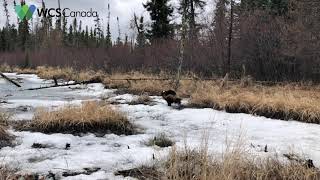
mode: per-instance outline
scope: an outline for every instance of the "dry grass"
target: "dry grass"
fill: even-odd
[[[28,130],[41,132],[48,133],[69,133],[73,134],[86,133],[90,132],[91,133],[102,134],[102,135],[110,133],[120,134],[124,134],[129,135],[134,133],[134,129],[133,125],[129,122],[126,116],[121,112],[117,111],[108,105],[102,105],[97,102],[85,102],[80,106],[66,106],[54,111],[50,111],[46,109],[39,109],[35,114],[33,120],[21,129],[19,130]]]
[[[237,145],[235,148],[227,148],[225,153],[221,155],[213,155],[208,153],[208,146],[206,145],[198,148],[191,149],[187,147],[179,149],[174,146],[171,150],[167,159],[167,160],[154,163],[154,165],[150,167],[146,166],[139,168],[117,172],[116,175],[130,176],[140,179],[146,179],[150,178],[154,179],[171,180],[185,180],[189,179],[200,180],[250,180],[300,180],[300,179],[311,180],[320,179],[320,172],[318,168],[313,167],[309,167],[302,161],[291,161],[276,155],[267,157],[259,157],[248,154],[246,150]]]
[[[53,79],[53,78],[66,80],[67,81],[74,80],[72,81],[80,82],[89,81],[93,79],[104,79],[104,74],[100,71],[86,70],[78,71],[74,69],[71,67],[66,67],[60,68],[62,67],[56,67],[38,66],[38,67],[34,69],[30,68],[11,67],[6,64],[2,64],[1,66],[0,64],[0,72],[14,72],[20,74],[37,74],[40,78],[45,79]]]
[[[142,80],[136,81],[120,80],[123,79],[168,79],[168,76],[164,74],[166,73],[161,73],[158,75],[139,73],[141,72],[131,72],[126,74],[120,73],[114,73],[105,77],[103,84],[104,83],[107,88],[118,89],[123,92],[127,93],[138,94],[142,94],[146,93],[149,95],[159,95],[161,91],[170,87],[170,81],[168,80],[161,81],[157,80]]]
[[[4,167],[0,167],[0,180],[14,180],[16,176],[15,174],[14,176],[14,172]]]
[[[320,87],[313,86],[309,87],[307,86],[293,85],[257,86],[242,87],[236,83],[231,85],[227,88],[221,89],[217,83],[203,83],[198,85],[197,89],[191,96],[190,106],[195,107],[205,107],[214,108],[220,110],[225,110],[232,113],[247,113],[259,115],[271,118],[288,120],[292,119],[310,123],[320,123]]]
[[[173,76],[165,72],[161,72],[161,73],[156,75],[152,74],[137,72],[131,72],[126,74],[120,73],[116,73],[106,76],[106,77],[103,83],[105,84],[106,88],[118,89],[118,92],[122,93],[141,94],[146,94],[151,95],[160,96],[161,92],[165,90],[173,89],[175,84]],[[195,87],[197,86],[198,81],[194,80],[193,82],[194,74],[187,74],[183,76],[183,79],[189,79],[187,80],[181,80],[180,88],[177,91],[180,97],[189,97],[190,94],[195,91]],[[130,81],[120,79],[139,79],[135,81],[133,80]]]
[[[161,179],[162,174],[154,167],[151,167],[143,166],[141,167],[128,170],[124,170],[118,171],[114,174],[117,176],[131,177],[136,178],[140,180],[149,180],[153,179],[154,180]]]
[[[101,79],[101,81],[102,81],[104,74],[100,71],[97,72],[90,70],[77,71],[70,67],[66,67],[62,68],[58,67],[49,67],[41,66],[36,68],[36,74],[38,74],[40,78],[47,79],[53,79],[53,78],[66,80],[68,81],[72,80],[77,82],[81,82],[88,81],[95,79]]]
[[[14,136],[12,136],[12,135],[8,133],[7,128],[8,130],[8,121],[10,117],[11,116],[6,113],[4,113],[0,112],[0,148],[7,146],[11,146],[12,144],[12,142],[14,138]]]
[[[234,149],[219,157],[210,156],[206,148],[202,148],[193,150],[186,148],[183,150],[178,150],[174,147],[169,155],[169,159],[167,163],[165,173],[167,178],[172,180],[177,179],[199,179],[222,180],[232,180],[236,179],[243,180],[250,180],[288,179],[320,179],[320,171],[315,168],[309,168],[303,164],[293,161],[289,161],[279,160],[279,157],[272,157],[260,158],[251,156],[240,150]]]
[[[44,179],[49,176],[42,176],[35,174],[17,174],[15,173],[19,170],[17,169],[10,169],[4,166],[5,167],[0,167],[0,180],[29,180]]]
[[[154,145],[161,147],[169,147],[174,145],[174,142],[165,135],[167,134],[162,133],[150,139],[147,143],[148,146],[156,146]]]
[[[5,64],[1,64],[0,67],[0,72],[5,73],[13,72],[12,71],[12,69],[8,64],[4,63]]]

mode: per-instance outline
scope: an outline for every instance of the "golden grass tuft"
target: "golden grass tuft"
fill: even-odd
[[[0,72],[4,73],[8,73],[12,72],[12,68],[6,63],[4,63],[0,65]]]
[[[182,148],[172,147],[166,160],[157,161],[150,166],[140,166],[142,167],[117,172],[116,175],[121,175],[126,177],[130,176],[140,179],[148,179],[179,180],[195,179],[196,180],[208,179],[213,180],[268,180],[273,179],[280,180],[299,179],[312,180],[320,178],[320,170],[315,167],[309,167],[303,162],[287,160],[276,155],[267,157],[260,157],[249,154],[237,144],[237,147],[231,148],[227,148],[225,153],[220,155],[215,155],[209,154],[208,147],[207,145],[192,149],[186,146]]]
[[[37,74],[40,78],[45,79],[54,79],[52,78],[67,80],[65,81],[70,81],[72,80],[78,82],[82,82],[96,80],[94,81],[102,82],[104,75],[101,71],[86,70],[78,71],[74,69],[71,67],[62,67],[64,68],[58,67],[52,67],[40,66],[36,68],[36,70],[35,74]]]
[[[170,87],[170,81],[168,80],[153,80],[156,79],[168,79],[168,77],[165,73],[161,73],[157,75],[145,73],[137,72],[131,72],[127,73],[114,73],[109,75],[105,78],[103,83],[105,84],[106,88],[117,89],[125,93],[139,94],[143,94],[146,93],[149,95],[159,95],[161,91],[162,91]],[[141,79],[136,81],[128,80],[126,79]],[[140,80],[142,79],[151,79],[149,80]]]
[[[134,128],[127,118],[123,113],[116,110],[109,105],[102,105],[97,102],[91,101],[89,102],[85,102],[80,106],[66,106],[54,111],[50,111],[46,109],[39,109],[35,114],[33,119],[25,128],[26,130],[37,131],[47,133],[69,133],[73,134],[86,133],[91,133],[106,134],[110,133],[130,135],[134,133]]]
[[[293,161],[280,160],[279,157],[268,157],[262,158],[254,157],[245,153],[244,151],[238,150],[233,150],[225,153],[224,155],[216,157],[209,155],[206,148],[194,149],[184,148],[184,150],[177,150],[177,148],[173,148],[169,155],[169,159],[166,164],[165,171],[167,179],[199,179],[222,180],[232,180],[236,179],[243,180],[252,179],[250,180],[288,179],[320,179],[320,171],[315,168],[309,168],[303,164]]]
[[[54,76],[56,79],[73,80],[75,75],[76,74],[74,69],[70,67],[66,67],[62,68],[58,67],[50,67],[40,66],[36,68],[37,74],[40,78],[47,79],[52,79]]]
[[[303,86],[293,85],[285,85],[265,86],[259,85],[244,87],[237,83],[234,83],[226,88],[222,88],[216,83],[203,83],[198,85],[197,90],[191,95],[190,106],[204,108],[204,107],[213,108],[220,110],[225,110],[231,113],[247,113],[264,116],[270,118],[289,120],[296,120],[311,123],[320,123],[320,87],[307,88]]]

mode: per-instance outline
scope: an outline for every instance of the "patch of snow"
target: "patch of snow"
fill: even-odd
[[[107,173],[111,174],[120,168],[132,168],[149,162],[152,158],[152,154],[161,154],[161,151],[165,151],[167,149],[164,149],[158,152],[153,148],[145,146],[141,141],[150,138],[149,136],[143,134],[139,135],[127,136],[107,135],[100,138],[90,134],[84,137],[62,134],[56,134],[48,135],[40,133],[22,132],[16,132],[12,131],[20,145],[12,148],[7,146],[0,151],[0,156],[3,162],[7,163],[9,167],[20,168],[22,173],[32,172],[41,174],[45,174],[50,171],[57,174],[67,170],[74,171],[78,171],[87,168],[97,167],[102,168],[98,173],[94,173],[93,176],[96,176]],[[35,149],[31,147],[33,143],[38,143],[47,145],[51,148],[41,149]],[[65,149],[66,143],[71,143],[70,151]]]
[[[108,102],[116,102],[124,104],[125,103],[129,103],[138,98],[140,96],[130,94],[116,95],[113,94],[112,96],[108,98]]]

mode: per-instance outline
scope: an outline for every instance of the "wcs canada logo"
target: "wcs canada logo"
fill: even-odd
[[[33,15],[36,10],[37,9],[35,5],[31,5],[30,7],[27,5],[22,5],[24,6],[18,5],[15,6],[15,11],[20,19],[21,20],[23,20],[25,18],[27,20],[31,19]]]
[[[98,15],[97,11],[93,11],[91,7],[90,11],[73,11],[68,8],[60,9],[62,8],[54,8],[46,9],[48,8],[42,9],[36,9],[38,8],[34,5],[29,5],[31,6],[26,5],[20,6],[22,5],[16,5],[15,7],[15,11],[17,14],[20,20],[25,20],[23,19],[29,20],[31,19],[35,11],[36,12],[37,11],[38,16],[41,17],[48,17],[46,16],[53,17],[62,17],[60,16],[69,17],[98,17]]]

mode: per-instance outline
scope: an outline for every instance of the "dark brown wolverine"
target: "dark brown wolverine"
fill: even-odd
[[[168,106],[170,106],[174,103],[179,105],[180,107],[181,103],[181,98],[179,98],[176,96],[176,92],[172,90],[167,90],[169,91],[162,91],[161,95],[167,102]]]

